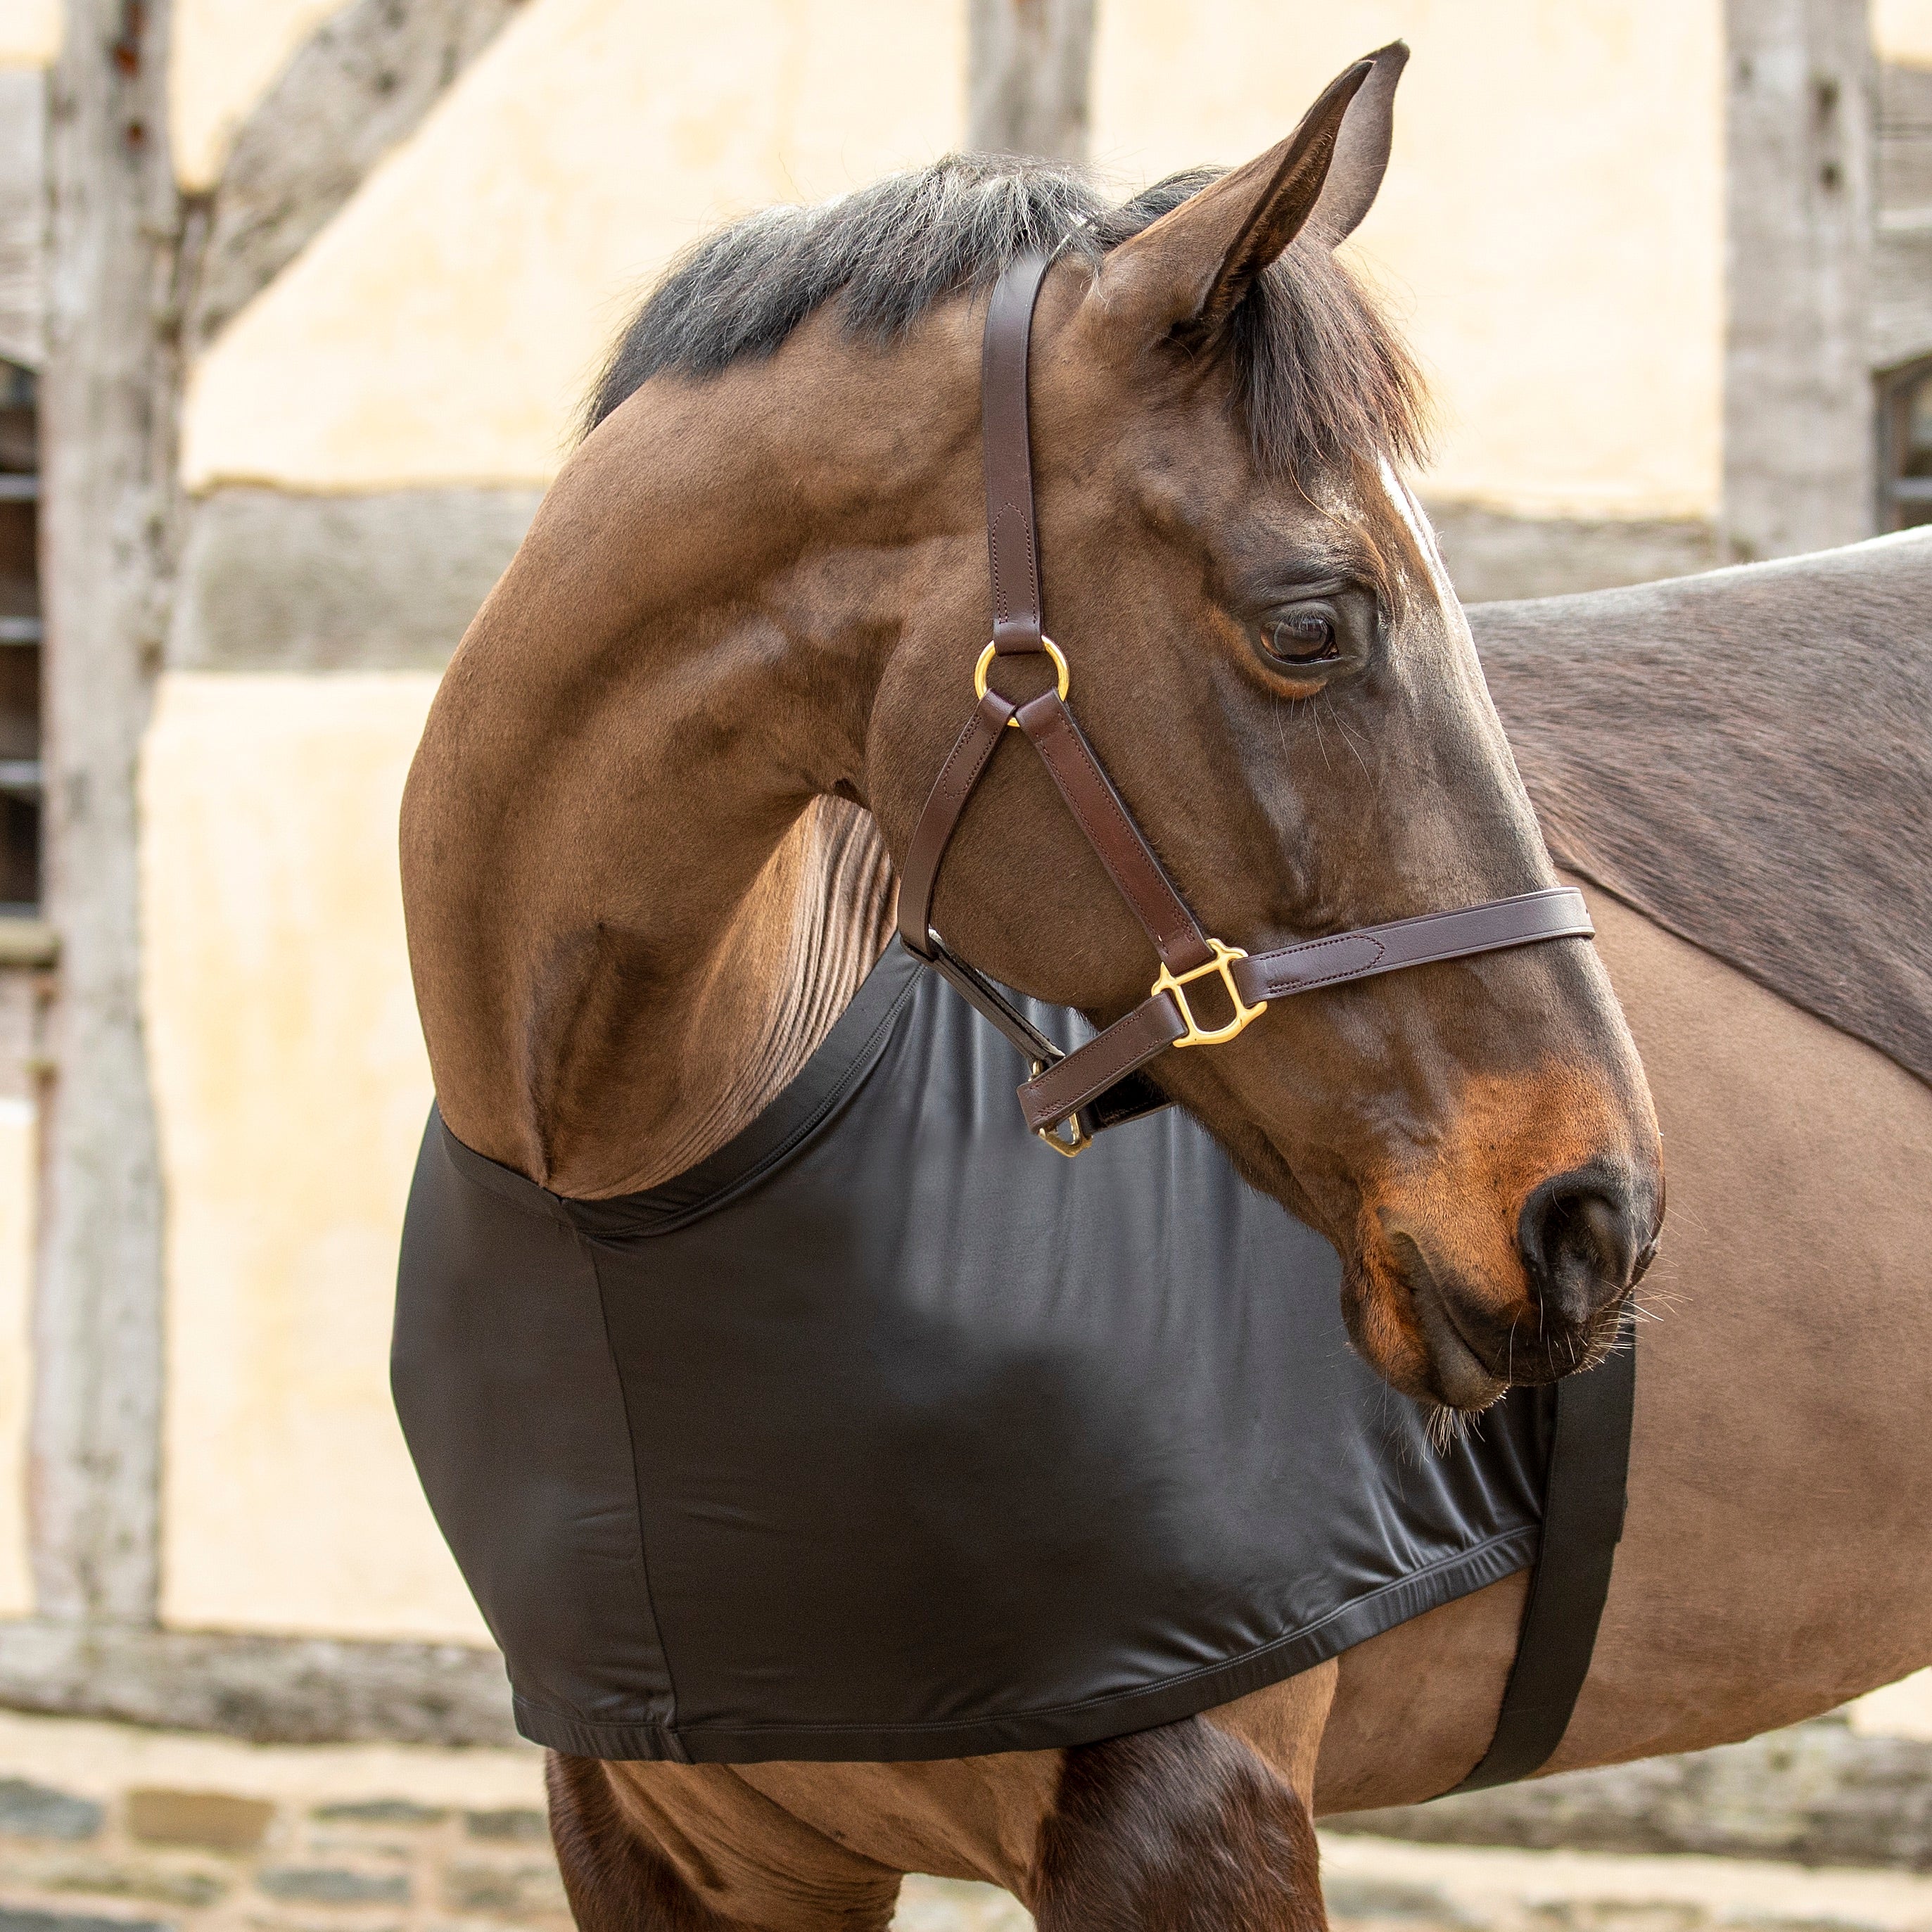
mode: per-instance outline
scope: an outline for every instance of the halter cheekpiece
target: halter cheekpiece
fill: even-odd
[[[913,835],[899,892],[898,933],[910,950],[937,970],[1029,1060],[1032,1076],[1017,1089],[1027,1124],[1048,1144],[1070,1156],[1082,1151],[1097,1132],[1169,1104],[1142,1068],[1165,1050],[1214,1046],[1234,1038],[1276,998],[1420,964],[1565,938],[1592,938],[1594,930],[1580,892],[1556,888],[1368,927],[1253,955],[1205,934],[1151,850],[1067,706],[1071,670],[1064,652],[1044,632],[1028,430],[1028,365],[1032,314],[1050,257],[1036,252],[1018,257],[1004,270],[990,298],[984,334],[982,413],[994,628],[975,670],[976,705],[938,774]],[[1154,944],[1161,968],[1147,998],[1084,1045],[1065,1053],[1038,1030],[991,980],[952,951],[929,922],[937,873],[966,803],[1009,727],[1018,729],[1036,749],[1075,819]],[[995,656],[1045,653],[1052,662],[1055,688],[1017,706],[989,687],[987,674]],[[1204,1025],[1196,1010],[1195,988],[1217,980],[1232,1015],[1219,1025]]]

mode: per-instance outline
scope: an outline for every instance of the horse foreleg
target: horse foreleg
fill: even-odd
[[[546,1762],[552,1835],[571,1911],[581,1932],[885,1932],[892,1918],[901,1876],[838,1846],[751,1790],[725,1767],[610,1763],[551,1753]]]
[[[1310,1797],[1313,1766],[1336,1678],[1332,1664],[1200,1718],[1065,1752],[1055,1808],[1042,1828],[1032,1901],[1040,1932],[1327,1932]]]

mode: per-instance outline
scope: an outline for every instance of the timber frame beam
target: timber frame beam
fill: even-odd
[[[1876,429],[1868,322],[1874,250],[1876,85],[1867,0],[1726,0],[1726,202],[1727,316],[1724,379],[1722,538],[1729,557],[1742,562],[1793,554],[1856,541],[1872,533]]]
[[[34,1393],[29,1451],[33,1570],[41,1612],[68,1622],[139,1624],[152,1619],[158,1591],[162,1222],[156,1131],[140,1012],[135,772],[165,634],[164,601],[176,519],[176,419],[181,374],[175,314],[182,222],[165,132],[169,0],[69,0],[63,50],[50,81],[48,162],[50,255],[42,409],[41,575],[47,639],[44,689],[47,908],[62,952],[49,1034],[57,1071],[42,1083],[43,1181],[34,1326]]]
[[[1077,163],[1087,158],[1095,22],[1095,0],[969,0],[968,148],[976,152],[1010,154]]]
[[[60,951],[40,1094],[42,1154],[33,1329],[34,1382],[29,1444],[29,1532],[38,1620],[13,1632],[39,1630],[49,1670],[66,1629],[83,1656],[121,1630],[157,1643],[160,1576],[160,1484],[164,1378],[164,1209],[160,1152],[142,1010],[137,767],[169,627],[189,508],[178,475],[181,399],[191,356],[317,231],[514,13],[518,0],[359,0],[320,31],[240,134],[224,180],[211,195],[184,196],[176,184],[166,116],[172,0],[68,0],[63,48],[48,81],[46,356],[42,384],[41,579],[46,628],[44,688],[47,909]],[[0,1704],[34,1701],[26,1678],[0,1663]]]
[[[260,292],[345,204],[380,160],[412,134],[458,76],[519,9],[520,0],[358,0],[322,25],[238,133],[209,205],[207,238],[187,319],[191,350],[198,353],[254,296]]]

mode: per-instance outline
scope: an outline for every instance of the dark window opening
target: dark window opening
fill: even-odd
[[[1932,358],[1925,358],[1883,378],[1881,390],[1880,529],[1895,530],[1932,523]]]
[[[39,446],[36,385],[32,371],[0,359],[0,915],[36,914],[41,896],[40,820],[41,776],[40,680],[42,628],[38,566]]]

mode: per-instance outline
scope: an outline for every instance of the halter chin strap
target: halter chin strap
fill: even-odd
[[[1028,427],[1028,364],[1032,315],[1050,256],[1032,254],[1015,260],[999,277],[988,308],[982,360],[982,420],[994,631],[975,673],[977,702],[941,768],[914,831],[899,886],[899,934],[1028,1058],[1033,1074],[1017,1090],[1028,1126],[1060,1152],[1078,1154],[1096,1132],[1168,1104],[1142,1068],[1166,1049],[1216,1045],[1234,1037],[1276,999],[1402,968],[1594,932],[1580,893],[1563,887],[1354,930],[1252,956],[1205,934],[1151,850],[1065,703],[1071,677],[1066,658],[1044,630]],[[1148,998],[1083,1046],[1066,1054],[1034,1027],[994,982],[950,950],[929,922],[938,872],[966,804],[1009,728],[1019,730],[1037,752],[1074,818],[1153,943],[1161,968]],[[997,656],[1046,654],[1056,672],[1056,688],[1017,706],[989,687],[987,672]],[[1196,1003],[1216,982],[1226,1016],[1204,1024]]]

